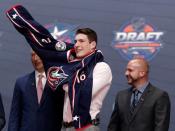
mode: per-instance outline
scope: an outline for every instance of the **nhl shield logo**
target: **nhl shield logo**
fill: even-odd
[[[53,66],[55,67],[50,67],[48,70],[47,75],[48,79],[47,77],[48,83],[53,90],[57,90],[56,89],[68,76],[69,75],[65,74],[63,69],[62,68],[62,67],[63,66],[59,67]]]

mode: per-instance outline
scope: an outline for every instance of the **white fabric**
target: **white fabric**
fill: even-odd
[[[63,112],[63,121],[66,122],[71,122],[72,121],[72,117],[71,108],[70,102],[68,94],[68,84],[65,84],[63,87],[63,88],[65,91],[64,105]]]

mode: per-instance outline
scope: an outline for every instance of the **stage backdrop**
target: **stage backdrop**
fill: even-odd
[[[5,15],[5,10],[15,4],[22,4],[29,10],[35,19],[43,25],[54,22],[69,23],[75,25],[80,25],[83,27],[90,27],[97,31],[99,37],[98,48],[102,50],[106,60],[111,67],[113,75],[113,80],[111,88],[104,102],[101,114],[101,131],[106,131],[110,116],[112,111],[112,107],[116,93],[120,90],[128,87],[124,75],[125,67],[127,62],[117,51],[112,48],[111,43],[113,39],[113,31],[118,30],[125,22],[130,20],[135,17],[143,17],[159,29],[165,33],[162,38],[163,46],[155,57],[150,62],[151,69],[150,74],[150,80],[156,86],[165,90],[169,93],[171,101],[171,116],[170,131],[175,131],[175,111],[175,105],[173,101],[175,101],[175,88],[174,90],[175,80],[175,46],[174,42],[175,36],[175,1],[173,0],[127,0],[56,0],[0,0],[0,85],[0,91],[2,95],[6,116],[7,122],[8,123],[9,112],[12,98],[12,95],[16,78],[25,74],[33,70],[30,60],[30,48],[23,37],[16,31]],[[3,131],[7,131],[7,123],[5,129]]]

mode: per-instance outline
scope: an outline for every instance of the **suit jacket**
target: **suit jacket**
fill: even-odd
[[[15,85],[12,103],[11,108],[10,116],[9,118],[8,131],[58,131],[61,129],[62,123],[63,104],[64,100],[64,92],[61,88],[56,92],[54,92],[46,85],[44,89],[40,104],[38,104],[36,87],[35,82],[35,74],[33,71],[32,73],[18,79],[17,80]]]
[[[149,84],[144,91],[140,99],[138,104],[134,110],[132,114],[131,112],[130,103],[132,93],[131,89],[124,90],[119,92],[117,95],[115,103],[115,107],[111,116],[110,122],[108,127],[108,131],[168,131],[169,126],[170,114],[170,103],[168,94],[166,92],[159,89]]]
[[[2,100],[1,95],[0,93],[0,131],[2,130],[5,125],[6,121],[5,120],[5,114]]]

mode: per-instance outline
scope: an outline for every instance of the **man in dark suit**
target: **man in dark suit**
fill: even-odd
[[[51,88],[49,86],[45,85],[46,81],[46,76],[44,72],[43,64],[41,60],[34,51],[32,51],[31,56],[32,63],[34,68],[35,68],[35,71],[22,77],[18,79],[17,80],[15,85],[12,103],[11,108],[10,116],[9,118],[8,131],[58,131],[61,129],[62,123],[62,113],[63,107],[64,93],[62,89],[58,90],[58,92],[52,92]],[[40,76],[43,75],[42,77]]]
[[[2,100],[1,95],[0,93],[0,131],[2,130],[5,125],[6,121],[5,120],[5,114]]]
[[[139,58],[137,58],[130,61],[129,62],[127,66],[125,74],[128,82],[128,83],[133,87],[128,89],[118,92],[115,102],[115,106],[113,112],[111,116],[110,122],[108,127],[108,131],[168,131],[169,126],[170,114],[170,103],[168,94],[164,91],[157,88],[150,83],[148,78],[149,68],[148,62],[146,60]]]

